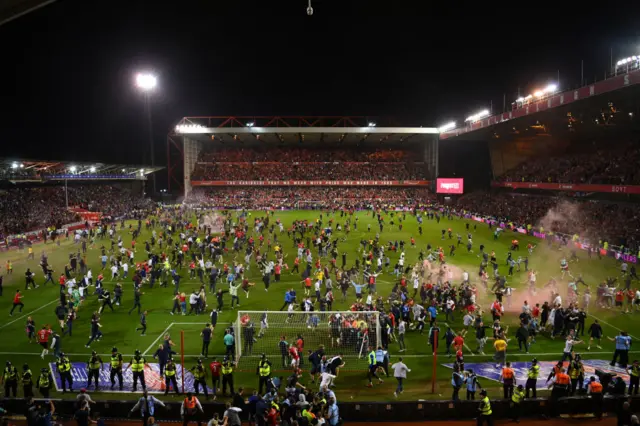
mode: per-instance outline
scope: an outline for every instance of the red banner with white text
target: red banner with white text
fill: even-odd
[[[503,187],[517,189],[538,189],[545,190],[568,191],[591,192],[612,193],[640,194],[640,186],[636,185],[618,185],[596,184],[578,184],[556,183],[517,182],[492,182],[492,187]]]
[[[404,187],[419,186],[429,186],[429,181],[422,180],[370,180],[362,181],[330,180],[282,180],[272,181],[250,180],[239,180],[237,181],[191,181],[191,185],[195,187],[198,186],[400,186]]]

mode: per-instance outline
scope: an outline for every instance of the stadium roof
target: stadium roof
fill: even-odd
[[[62,179],[71,180],[97,180],[118,179],[122,180],[135,179],[145,179],[148,175],[164,168],[140,165],[111,164],[91,162],[47,161],[35,160],[21,160],[0,158],[0,179],[15,181],[58,180]]]
[[[0,3],[0,26],[38,9],[55,2],[55,0],[2,0]]]
[[[201,141],[234,142],[238,143],[283,144],[304,143],[310,145],[320,145],[328,143],[356,144],[368,140],[391,143],[422,143],[439,135],[439,129],[431,127],[401,127],[394,125],[388,120],[382,120],[366,117],[344,117],[332,116],[310,117],[301,116],[251,117],[244,116],[220,117],[184,117],[169,136],[182,136]]]

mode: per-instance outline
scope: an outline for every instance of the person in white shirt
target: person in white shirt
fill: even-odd
[[[403,363],[403,359],[404,358],[400,357],[398,362],[391,365],[391,367],[394,372],[394,376],[398,383],[394,396],[396,397],[403,392],[403,382],[407,377],[407,373],[412,371]]]
[[[111,268],[112,278],[112,280],[118,277],[118,267],[115,265],[114,264]]]
[[[406,326],[405,322],[401,319],[399,323],[398,330],[398,341],[400,349],[399,352],[403,352],[407,349],[406,348],[404,340],[406,330]]]
[[[128,263],[124,262],[122,264],[123,274],[123,278],[127,278],[128,277],[128,273],[129,267]]]
[[[328,388],[329,386],[332,382],[332,380],[336,378],[337,376],[332,374],[328,372],[324,372],[321,374],[320,389],[321,390],[325,389],[323,388]]]
[[[570,335],[566,338],[562,359],[562,361],[568,360],[572,360],[572,355],[573,347],[574,345],[582,343],[581,341],[574,338],[574,336]]]
[[[462,275],[463,283],[464,284],[468,284],[469,282],[469,273],[466,271],[464,271]]]

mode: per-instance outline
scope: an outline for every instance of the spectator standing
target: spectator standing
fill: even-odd
[[[148,426],[148,418],[155,416],[156,405],[160,406],[165,407],[165,404],[161,401],[153,396],[149,395],[146,390],[143,390],[143,395],[134,406],[131,410],[129,414],[133,414],[134,412],[139,410],[143,420],[143,426]]]

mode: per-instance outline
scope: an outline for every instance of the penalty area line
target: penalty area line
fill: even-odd
[[[143,356],[147,355],[149,351],[153,349],[153,348],[157,343],[171,328],[174,324],[172,321],[165,329],[149,346],[142,354]]]

